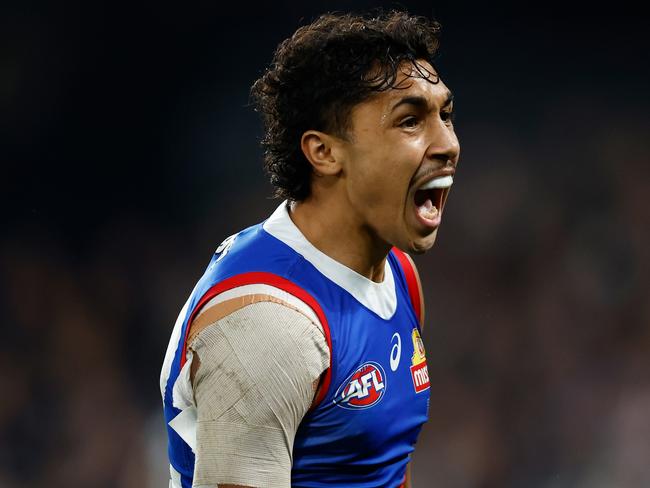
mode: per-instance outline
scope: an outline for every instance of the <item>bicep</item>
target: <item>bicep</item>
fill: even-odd
[[[194,392],[198,415],[195,481],[196,485],[256,486],[264,476],[264,486],[289,486],[293,440],[299,424],[310,405],[314,394],[313,384],[327,366],[329,361],[327,346],[321,331],[301,313],[276,303],[262,302],[247,306],[227,316],[201,332],[190,346],[201,362],[194,372]]]

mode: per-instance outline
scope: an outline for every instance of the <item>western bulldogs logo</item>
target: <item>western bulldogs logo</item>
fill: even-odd
[[[375,362],[369,361],[362,365],[340,385],[336,392],[334,399],[334,403],[343,408],[348,409],[363,409],[371,407],[379,402],[384,396],[386,389],[386,376],[382,366]]]
[[[414,352],[412,358],[412,366],[410,367],[414,388],[417,394],[430,388],[430,381],[428,373],[424,344],[419,333],[418,329],[414,328],[412,332],[412,337]]]
[[[216,249],[215,254],[220,254],[216,261],[217,262],[224,258],[230,250],[234,243],[239,233],[232,235],[225,239]]]

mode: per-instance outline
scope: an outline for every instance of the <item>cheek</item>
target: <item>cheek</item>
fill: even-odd
[[[396,194],[401,194],[401,198],[404,199],[409,189],[410,184],[419,167],[424,157],[425,150],[420,140],[415,139],[405,141],[400,141],[386,148],[385,155],[388,161],[383,170],[383,177]]]
[[[350,198],[367,208],[374,208],[382,206],[384,203],[388,192],[386,175],[378,170],[377,160],[375,159],[358,170],[351,179],[352,184],[348,187],[351,191]]]
[[[372,141],[359,146],[352,159],[349,172],[351,199],[356,200],[362,200],[365,205],[371,208],[380,208],[384,211],[399,211],[407,195],[410,182],[418,168],[422,159],[424,152],[421,141],[414,139],[406,141],[383,136],[376,138]]]
[[[348,163],[348,172],[347,176],[349,189],[352,193],[351,197],[376,200],[378,196],[384,192],[384,187],[386,183],[386,171],[388,164],[385,154],[375,145],[369,143],[358,146]]]

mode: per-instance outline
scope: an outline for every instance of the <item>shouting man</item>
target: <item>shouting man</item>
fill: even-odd
[[[419,432],[428,414],[429,382],[421,333],[424,323],[424,307],[418,275],[408,253],[423,253],[434,244],[459,157],[459,145],[452,123],[453,98],[434,65],[440,27],[436,22],[395,10],[372,17],[330,13],[303,27],[279,45],[269,68],[252,87],[252,95],[265,121],[265,165],[282,203],[268,219],[223,241],[178,317],[163,365],[161,387],[168,426],[171,487],[328,487],[410,487],[409,463]]]

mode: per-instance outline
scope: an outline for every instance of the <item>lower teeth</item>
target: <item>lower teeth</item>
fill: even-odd
[[[418,207],[418,211],[421,216],[426,219],[431,220],[438,216],[439,211],[438,211],[437,207],[432,204],[431,200],[427,200],[425,203]]]

